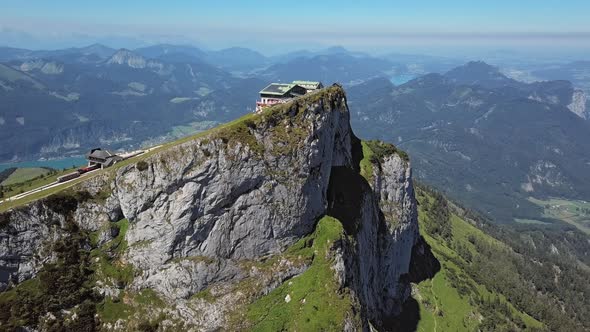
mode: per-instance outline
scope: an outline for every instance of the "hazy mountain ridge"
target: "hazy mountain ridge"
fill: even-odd
[[[2,150],[0,160],[4,161],[43,156],[49,157],[83,153],[86,149],[112,141],[111,148],[135,145],[168,133],[176,126],[201,121],[226,121],[236,116],[247,112],[253,96],[265,82],[239,79],[224,71],[202,62],[186,63],[174,63],[153,59],[148,59],[130,50],[118,50],[108,58],[96,63],[87,63],[80,61],[67,62],[44,59],[13,60],[5,65],[0,64],[0,97],[6,106],[0,114],[2,130],[0,140],[7,148]],[[220,92],[224,90],[236,91],[235,94]],[[84,132],[96,134],[95,140]]]
[[[78,154],[102,142],[112,142],[111,148],[136,146],[146,140],[156,142],[171,133],[175,126],[191,126],[192,122],[209,121],[222,122],[250,111],[260,89],[270,81],[282,81],[286,79],[315,79],[326,81],[362,82],[373,76],[384,76],[395,67],[392,63],[338,47],[312,52],[313,58],[295,58],[294,63],[270,65],[276,60],[247,49],[233,48],[217,51],[209,51],[190,46],[160,44],[134,50],[123,49],[115,50],[98,44],[86,47],[49,51],[34,51],[4,48],[0,50],[0,59],[7,59],[0,71],[0,95],[7,106],[0,114],[3,130],[0,141],[8,147],[0,156],[0,161],[17,160]],[[95,133],[98,138],[93,141],[89,135],[74,136],[85,131]],[[227,71],[239,72],[246,79],[236,77]],[[255,68],[263,71],[252,72]]]
[[[346,85],[350,85],[358,83],[374,77],[382,77],[394,72],[397,67],[397,65],[389,61],[377,58],[365,56],[355,56],[345,53],[337,53],[333,54],[319,55],[311,57],[299,57],[284,63],[275,64],[260,73],[259,76],[271,80],[290,81],[295,80],[299,77],[305,77],[310,80],[322,81],[326,82],[335,81]]]
[[[552,81],[526,84],[505,77],[492,67],[480,62],[467,64],[444,75],[429,74],[397,87],[382,79],[350,88],[350,101],[353,114],[353,126],[365,136],[393,141],[407,149],[414,156],[417,173],[420,178],[440,188],[446,188],[451,195],[507,221],[514,216],[540,215],[539,208],[526,200],[528,196],[564,195],[568,197],[587,197],[590,180],[586,175],[589,170],[590,150],[583,142],[590,140],[590,125],[567,108],[574,99],[576,91],[570,82]]]

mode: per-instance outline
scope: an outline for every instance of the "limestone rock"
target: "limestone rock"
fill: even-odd
[[[247,300],[245,291],[233,292],[231,286],[253,277],[261,287],[257,294],[261,296],[306,270],[308,263],[279,260],[274,269],[262,271],[256,268],[245,268],[244,262],[258,262],[283,253],[286,248],[313,231],[318,220],[326,214],[337,213],[340,206],[333,200],[341,194],[337,188],[353,191],[355,211],[343,215],[343,225],[350,238],[334,244],[334,276],[342,287],[349,287],[362,307],[361,313],[367,328],[371,324],[379,326],[385,317],[398,313],[409,289],[401,277],[409,271],[411,253],[418,236],[417,212],[409,163],[397,154],[388,155],[374,171],[372,183],[368,183],[358,174],[354,143],[344,91],[339,87],[332,87],[203,136],[161,150],[143,159],[141,164],[131,164],[77,186],[75,190],[88,193],[91,198],[78,203],[72,211],[55,211],[42,200],[3,214],[0,229],[0,284],[4,287],[34,277],[44,263],[52,259],[51,243],[68,236],[64,226],[66,222],[74,222],[84,231],[97,233],[98,247],[117,236],[109,225],[125,217],[129,222],[122,259],[134,268],[133,280],[127,287],[134,290],[151,289],[175,306],[174,316],[203,330],[223,329],[233,305]],[[214,302],[191,298],[196,293],[222,288]],[[106,296],[118,295],[120,291],[98,284],[97,289]],[[346,323],[347,331],[355,328],[351,321]]]

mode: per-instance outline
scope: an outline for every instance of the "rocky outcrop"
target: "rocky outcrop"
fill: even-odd
[[[400,313],[401,306],[410,293],[409,283],[404,276],[409,272],[412,250],[418,238],[417,209],[409,163],[397,154],[391,154],[373,167],[373,172],[368,181],[358,175],[354,176],[352,172],[338,172],[332,174],[332,180],[337,188],[336,204],[329,213],[334,214],[346,223],[357,221],[354,229],[348,228],[348,232],[356,234],[351,240],[342,242],[342,250],[338,251],[345,266],[346,275],[341,281],[341,285],[351,285],[361,303],[364,316],[376,327],[382,327],[386,320]],[[341,193],[351,188],[358,193],[343,199]],[[341,211],[351,204],[358,213],[356,217],[352,211]],[[352,185],[356,181],[358,185]]]
[[[114,65],[112,64],[119,65],[125,65],[135,69],[142,68],[146,68],[148,61],[140,55],[136,54],[129,50],[124,49],[120,49],[115,54],[114,53],[108,61],[107,59],[107,64]]]
[[[172,65],[167,65],[161,62],[154,60],[149,60],[140,55],[133,52],[129,50],[124,49],[120,49],[107,60],[106,65],[118,65],[127,66],[134,69],[142,69],[147,68],[156,73],[160,75],[170,75],[175,67]]]
[[[125,245],[121,260],[134,268],[133,277],[126,288],[139,291],[149,288],[177,307],[176,315],[203,330],[223,328],[228,320],[224,313],[240,303],[251,301],[245,294],[262,296],[307,268],[307,261],[280,258],[271,270],[251,267],[254,262],[265,262],[270,257],[281,257],[287,248],[300,239],[313,232],[319,219],[328,214],[341,221],[347,236],[335,246],[334,272],[342,289],[349,289],[359,306],[364,329],[368,329],[369,322],[379,328],[385,319],[398,313],[409,292],[403,276],[409,271],[411,253],[418,236],[416,205],[409,162],[395,153],[387,155],[375,164],[369,182],[359,174],[359,163],[363,158],[358,139],[352,134],[345,94],[341,87],[335,86],[270,109],[258,115],[250,115],[200,136],[151,153],[135,164],[126,165],[78,186],[74,192],[86,194],[76,198],[70,210],[52,207],[51,197],[2,215],[0,246],[1,259],[0,264],[5,270],[0,282],[5,286],[33,277],[46,261],[51,260],[51,244],[60,239],[68,239],[63,224],[72,221],[85,232],[97,234],[92,246],[99,246],[116,236],[108,225],[125,217],[130,223],[124,234]],[[226,290],[216,303],[191,302],[192,296],[219,286]],[[255,278],[262,287],[251,292],[233,290],[230,297],[223,295],[246,278]],[[101,285],[102,294],[119,293]],[[218,310],[222,300],[226,309]]]
[[[568,105],[568,109],[580,117],[584,119],[589,119],[590,115],[587,109],[587,104],[588,98],[586,94],[583,90],[575,89],[573,95],[571,104]]]
[[[35,70],[40,70],[43,74],[52,75],[62,74],[64,71],[64,65],[60,63],[53,61],[45,61],[40,59],[31,60],[23,63],[18,67],[21,71],[27,72]]]

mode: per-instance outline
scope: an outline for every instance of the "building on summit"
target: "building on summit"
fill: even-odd
[[[265,107],[287,102],[294,98],[298,97],[322,88],[323,88],[322,82],[300,81],[294,81],[291,83],[271,83],[260,92],[261,100],[256,102],[256,112],[260,112]]]

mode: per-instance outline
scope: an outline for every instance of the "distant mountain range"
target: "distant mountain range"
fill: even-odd
[[[114,54],[116,50],[100,44],[94,44],[86,47],[78,48],[70,48],[58,50],[38,50],[36,51],[24,49],[5,47],[0,47],[0,61],[23,60],[41,58],[55,58],[64,61],[70,60],[74,58],[78,61],[86,59],[84,56],[90,56],[90,59],[94,59],[97,61],[107,58]]]
[[[590,194],[590,123],[572,110],[577,91],[569,81],[550,81],[527,84],[506,77],[496,68],[481,62],[472,62],[445,73],[426,75],[396,87],[387,79],[376,79],[349,89],[349,101],[353,118],[353,127],[364,136],[394,142],[410,153],[419,179],[446,190],[453,196],[485,212],[499,220],[510,221],[516,217],[523,218],[541,215],[540,208],[529,201],[528,197],[562,196],[572,198],[587,198]]]
[[[18,160],[79,154],[94,146],[107,146],[113,149],[136,146],[146,141],[157,142],[166,139],[170,135],[180,135],[209,126],[216,122],[227,121],[251,110],[259,91],[270,81],[290,81],[299,79],[356,84],[375,77],[387,77],[403,70],[403,66],[381,59],[335,47],[319,51],[304,51],[288,54],[282,57],[268,57],[246,48],[232,48],[216,51],[202,50],[194,46],[164,44],[130,50],[126,49],[115,50],[99,43],[85,47],[59,50],[37,51],[5,47],[0,48],[0,99],[3,105],[0,111],[0,141],[5,147],[0,152],[0,161]]]
[[[266,83],[255,79],[238,78],[219,68],[199,61],[179,62],[172,60],[147,58],[136,52],[122,49],[105,57],[106,51],[104,47],[94,46],[87,48],[41,54],[48,57],[35,58],[29,53],[21,52],[11,60],[0,65],[0,99],[3,105],[0,111],[0,141],[3,147],[0,151],[0,161],[34,158],[39,156],[52,157],[82,153],[91,146],[127,147],[137,145],[146,140],[157,139],[170,133],[175,126],[185,126],[194,122],[213,121],[226,121],[248,112],[260,87]],[[89,48],[99,53],[88,53]]]
[[[536,68],[531,71],[531,74],[536,77],[543,79],[565,79],[570,81],[579,87],[590,93],[590,61],[578,61],[562,64],[555,64]]]
[[[334,53],[336,54],[320,55],[309,57],[299,57],[284,63],[275,64],[259,74],[263,77],[275,81],[290,81],[295,80],[299,77],[306,77],[306,79],[327,82],[340,82],[347,85],[361,82],[372,77],[378,77],[393,76],[398,67],[390,61],[366,56],[355,56],[345,53]]]
[[[419,178],[451,192],[453,196],[503,220],[521,216],[538,216],[540,209],[528,200],[529,196],[543,197],[553,195],[581,198],[590,193],[590,151],[585,142],[590,141],[588,122],[590,106],[585,91],[577,89],[569,81],[547,81],[527,84],[505,76],[499,69],[478,61],[454,68],[456,60],[397,54],[375,57],[337,47],[315,52],[302,50],[281,56],[267,57],[251,50],[239,48],[211,51],[189,46],[163,44],[131,50],[117,50],[97,44],[88,47],[49,51],[35,51],[0,47],[0,145],[0,162],[81,154],[96,146],[130,149],[146,143],[153,144],[201,130],[250,112],[261,88],[271,81],[319,80],[325,83],[340,82],[348,87],[354,127],[364,136],[391,141],[410,151]],[[419,77],[398,87],[389,80],[397,75]],[[581,64],[571,70],[579,77]],[[421,74],[429,71],[442,71],[446,74]]]

